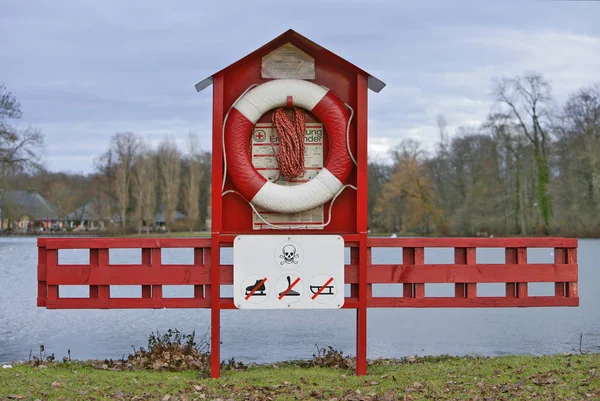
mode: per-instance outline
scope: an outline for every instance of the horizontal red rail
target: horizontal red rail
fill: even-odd
[[[369,238],[367,242],[367,307],[508,307],[575,306],[579,305],[578,288],[577,239],[559,238]],[[76,308],[211,308],[211,240],[207,238],[40,238],[38,242],[38,306],[60,309]],[[346,245],[352,249],[351,262],[345,269],[345,282],[353,287],[344,304],[344,308],[358,308],[358,301],[355,286],[359,281],[357,237],[350,235],[345,236]],[[371,260],[372,248],[395,247],[402,248],[403,264],[373,264]],[[164,248],[194,248],[194,264],[163,264],[161,255]],[[141,265],[109,264],[109,249],[140,248]],[[424,248],[441,248],[454,248],[454,264],[424,264]],[[89,263],[78,265],[59,264],[57,251],[65,249],[89,249]],[[476,261],[476,248],[505,248],[506,262],[502,264],[481,264]],[[451,283],[455,285],[455,297],[425,297],[425,283]],[[163,298],[162,285],[194,285],[193,298]],[[554,263],[527,263],[527,248],[552,248],[554,252]],[[403,284],[403,295],[398,297],[372,297],[372,284]],[[477,297],[477,283],[505,283],[506,291],[503,297]],[[142,298],[119,298],[110,296],[110,286],[137,285],[142,289]],[[83,285],[89,287],[89,298],[62,298],[58,288],[67,285]],[[555,293],[551,296],[528,296],[528,283],[540,283],[555,282]],[[233,266],[222,264],[219,268],[219,283],[224,286],[233,284]],[[232,298],[220,298],[219,304],[222,309],[235,309]],[[231,246],[233,237],[220,241],[222,247]]]

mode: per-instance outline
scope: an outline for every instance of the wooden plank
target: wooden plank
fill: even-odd
[[[109,249],[98,249],[97,271],[103,272],[108,269],[109,261]],[[110,297],[110,285],[99,285],[98,288],[98,300],[106,302]]]
[[[415,248],[415,253],[414,260],[415,266],[421,266],[416,268],[421,268],[424,264],[424,248],[422,247]],[[414,298],[423,298],[425,295],[425,283],[414,283]]]
[[[151,248],[151,266],[149,271],[154,274],[161,274],[163,266],[162,265],[161,248]],[[151,299],[159,303],[162,299],[162,285],[151,285]]]
[[[358,279],[359,269],[359,248],[355,247],[350,249],[350,265],[345,265],[345,276],[344,274],[345,283],[351,283],[351,297],[358,298],[358,291],[359,293],[358,285],[359,277]]]
[[[99,249],[89,249],[89,268],[95,270],[93,271],[98,271],[99,255]],[[99,287],[96,285],[89,285],[89,297],[95,299],[99,298]],[[69,284],[69,280],[56,279],[57,283],[67,285]],[[58,267],[52,270],[51,275],[55,274],[56,272],[61,270],[64,265],[59,265],[62,267]],[[88,266],[82,265],[73,265],[73,267],[86,267]],[[76,283],[79,284],[87,284],[85,283]],[[105,282],[101,284],[106,284]]]
[[[97,299],[81,298],[62,298],[48,302],[47,309],[139,309],[186,308],[210,308],[210,301],[205,299],[185,298],[168,298],[154,299],[132,298],[111,298],[105,301]]]
[[[521,265],[523,269],[529,270],[529,265],[527,265],[527,248],[517,248],[517,264]],[[528,283],[521,281],[517,282],[516,294],[518,298],[524,298],[528,297]]]
[[[369,300],[369,307],[392,308],[408,307],[413,308],[461,308],[492,307],[542,307],[565,306],[579,306],[579,298],[575,297],[571,298],[565,297],[543,296],[533,296],[524,298],[490,297],[465,298],[447,297],[412,298],[398,297],[376,297]]]
[[[46,283],[47,270],[46,259],[47,257],[45,245],[45,240],[42,245],[38,238],[38,264],[37,269],[38,289],[37,306],[42,307],[46,306],[47,294],[47,281]]]
[[[368,247],[404,247],[408,248],[429,247],[473,248],[481,247],[498,248],[554,248],[558,247],[573,248],[577,248],[577,239],[552,237],[553,238],[407,238],[371,237],[368,241]]]
[[[366,295],[367,299],[373,298],[372,297],[372,285],[368,280],[369,274],[369,269],[372,264],[372,248],[366,248],[366,268],[364,269],[367,274],[366,275],[366,283],[367,281],[366,290]]]
[[[527,264],[527,248],[506,248],[505,255],[506,255],[506,264],[515,264],[525,271],[529,271],[532,266],[539,266],[542,264]],[[525,280],[521,278],[521,279],[514,280],[519,282],[508,282],[506,285],[506,297],[513,298],[513,297],[524,298],[528,296],[528,285],[526,281],[534,282],[539,280]],[[559,267],[561,270],[565,267],[561,266]],[[550,281],[559,281],[558,279]],[[542,281],[547,283],[547,280]],[[559,266],[555,264],[552,266]]]
[[[554,260],[555,264],[562,264],[560,265],[566,264],[566,252],[564,248],[554,248]],[[555,282],[555,296],[561,297],[566,295],[566,290],[565,285],[567,284],[563,281],[558,281],[560,282]]]
[[[141,264],[147,269],[151,267],[152,263],[151,264],[151,259],[152,253],[150,248],[142,248],[141,251]],[[142,298],[144,298],[148,299],[152,297],[152,287],[149,285],[142,285]]]
[[[571,297],[578,298],[578,284],[576,280],[566,282],[566,296]],[[567,263],[576,264],[578,263],[577,258],[578,257],[576,248],[569,248],[565,251],[567,252],[566,259]]]
[[[574,264],[529,264],[525,265],[515,264],[476,264],[472,265],[450,264],[430,264],[418,266],[409,264],[393,265],[373,265],[368,268],[368,283],[480,283],[499,283],[511,281],[534,282],[578,281],[578,266]]]
[[[204,264],[204,248],[194,248],[194,270],[195,272],[199,271],[200,272],[204,271],[208,273],[208,270]],[[205,298],[204,289],[204,285],[194,285],[194,297],[200,299]],[[210,275],[209,277],[207,273],[207,278],[210,279]]]
[[[406,247],[402,249],[403,261],[403,266],[410,266],[408,267],[414,266],[415,256],[414,248],[406,248]],[[403,285],[403,298],[414,298],[414,285],[411,283],[406,283],[406,281]],[[372,275],[375,267],[371,267],[369,270],[369,275]],[[384,282],[388,282],[387,280]]]
[[[344,265],[344,279],[346,284],[357,284],[358,282],[358,274],[359,268],[358,264],[352,264],[348,265]],[[353,287],[351,285],[351,292]]]
[[[197,285],[201,286],[210,284],[210,266],[205,266],[199,268],[189,265],[163,265],[158,269],[144,267],[140,265],[110,265],[101,271],[89,265],[61,265],[48,271],[47,276],[50,284],[65,285],[148,285]],[[233,284],[233,265],[219,265],[221,284]],[[358,280],[358,265],[345,265],[345,283],[356,284]]]
[[[54,249],[46,249],[46,279],[47,281],[48,270],[55,268],[58,264],[58,250]],[[47,296],[48,296],[47,300],[55,300],[59,298],[59,290],[58,285],[48,285],[47,292]]]
[[[169,265],[156,269],[140,266],[108,266],[102,269],[92,266],[61,266],[48,270],[48,283],[59,285],[140,285],[145,287],[152,285],[202,285],[210,283],[210,276],[207,268],[197,268],[193,266],[180,266],[174,267]]]
[[[481,297],[474,299],[447,297],[449,298],[374,298],[369,301],[369,307],[483,307],[525,307],[578,306],[580,298],[530,297],[523,299],[516,298],[510,299],[499,297]],[[111,298],[106,301],[84,298],[60,298],[56,300],[48,300],[48,309],[103,309],[107,308],[114,309],[161,308],[209,308],[210,301],[206,299],[184,298],[164,298],[159,301],[151,299],[119,298]],[[221,298],[221,309],[235,309],[232,298]],[[345,301],[343,309],[354,308],[358,307],[358,301],[354,299]]]
[[[153,249],[160,248],[206,248],[211,246],[210,238],[46,238],[46,249],[99,249],[104,248],[108,249],[119,248],[149,248]]]
[[[209,278],[209,284],[212,272],[211,268],[212,260],[212,252],[211,248],[204,248],[204,260],[205,266],[208,272]],[[206,299],[209,304],[212,297],[211,292],[211,288],[212,288],[210,284],[204,286],[204,299]],[[231,270],[231,274],[232,280],[233,282],[233,267]]]

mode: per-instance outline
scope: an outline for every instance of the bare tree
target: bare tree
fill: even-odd
[[[44,143],[44,137],[38,129],[30,127],[23,129],[18,129],[10,124],[8,120],[16,120],[22,118],[22,112],[19,103],[14,95],[8,91],[4,85],[0,83],[0,173],[3,180],[17,173],[40,170],[42,166],[40,161]]]
[[[203,173],[201,155],[199,151],[198,137],[194,132],[190,132],[188,138],[187,175],[186,173],[184,184],[184,197],[183,202],[184,210],[187,216],[189,230],[191,233],[197,224],[199,216],[199,204],[200,186]]]
[[[111,152],[113,156],[114,170],[114,193],[120,218],[121,227],[125,229],[127,222],[127,214],[130,203],[130,190],[132,185],[133,171],[133,162],[137,154],[139,145],[138,140],[134,133],[128,132],[124,133],[118,133],[113,136],[111,140]]]
[[[580,151],[573,155],[574,159],[580,157],[585,166],[581,179],[585,181],[585,192],[589,201],[589,205],[596,213],[600,212],[600,83],[587,88],[583,88],[568,99],[563,111],[564,117],[562,131],[562,136],[572,139],[573,143]]]
[[[505,218],[507,226],[510,215],[514,220],[514,225],[516,229],[516,234],[527,235],[527,227],[525,215],[526,211],[525,200],[523,194],[525,189],[523,185],[524,178],[523,163],[527,139],[524,135],[514,123],[509,114],[501,113],[491,113],[482,128],[488,130],[499,149],[500,177],[505,199],[513,199],[512,206],[505,209]],[[508,233],[512,231],[507,228],[506,231]]]
[[[136,204],[135,209],[135,213],[138,232],[141,233],[143,224],[145,222],[146,233],[149,233],[150,225],[155,222],[156,206],[156,191],[158,174],[155,155],[144,142],[140,142],[140,152],[136,156],[134,164],[134,197]]]
[[[521,77],[517,77],[509,79],[505,78],[495,82],[494,93],[498,102],[506,107],[510,115],[516,119],[516,123],[533,146],[535,158],[536,172],[536,193],[537,203],[543,220],[545,233],[549,234],[551,230],[551,220],[552,204],[549,189],[550,180],[549,153],[550,138],[549,133],[549,110],[552,105],[550,84],[540,75],[531,73]]]
[[[174,217],[178,203],[179,196],[181,161],[181,156],[173,139],[167,138],[161,142],[158,151],[158,155],[160,168],[161,184],[161,190],[163,209],[165,222],[168,232],[171,232],[171,227],[174,222]]]

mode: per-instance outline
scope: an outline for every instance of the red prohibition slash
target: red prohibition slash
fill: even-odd
[[[300,278],[298,277],[288,288],[279,295],[278,299],[281,300],[299,281],[300,283]]]
[[[267,278],[264,278],[261,282],[256,285],[252,290],[245,298],[245,300],[248,300],[258,289],[259,288],[267,281]]]
[[[313,301],[323,290],[333,281],[333,277],[331,277],[311,298]]]

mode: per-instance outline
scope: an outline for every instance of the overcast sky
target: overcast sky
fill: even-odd
[[[380,94],[370,93],[369,121],[370,155],[381,155],[404,138],[418,139],[431,149],[437,140],[436,115],[444,114],[452,133],[457,126],[477,126],[492,106],[491,81],[496,76],[512,76],[535,70],[550,80],[558,104],[578,88],[600,81],[600,2],[512,1],[450,1],[446,2],[354,1],[191,1],[163,2],[139,1],[0,1],[0,79],[17,97],[23,108],[23,123],[39,127],[46,136],[46,166],[53,171],[93,172],[93,162],[107,147],[112,134],[131,130],[156,144],[167,135],[173,135],[183,147],[188,131],[197,131],[204,149],[210,149],[211,89],[196,94],[194,84],[291,28],[359,66],[388,84]]]

